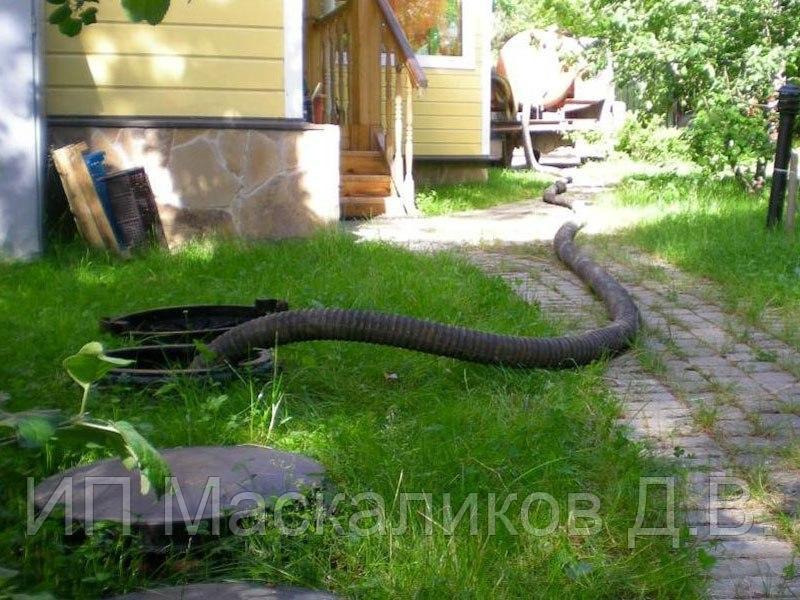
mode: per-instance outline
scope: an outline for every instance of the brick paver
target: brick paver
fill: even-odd
[[[792,575],[799,567],[792,544],[781,538],[774,523],[774,512],[795,512],[800,494],[800,473],[783,459],[786,448],[797,443],[800,416],[783,412],[785,403],[800,400],[800,380],[774,362],[762,361],[767,352],[795,359],[794,350],[763,331],[743,339],[735,333],[744,324],[693,294],[676,294],[671,286],[641,280],[633,269],[616,266],[610,270],[628,287],[640,307],[647,332],[642,339],[643,350],[657,357],[658,369],[651,373],[633,353],[612,360],[607,375],[608,387],[621,399],[625,416],[620,421],[634,439],[649,441],[656,453],[679,460],[688,470],[687,524],[717,560],[710,574],[710,598],[797,598],[800,594],[800,580]],[[577,278],[554,260],[521,257],[518,251],[463,249],[469,258],[488,273],[501,276],[521,297],[540,306],[545,317],[575,331],[605,322],[599,304]],[[736,497],[724,501],[716,523],[726,529],[751,524],[735,535],[724,536],[711,528],[711,488],[729,480],[746,483],[751,471],[765,475],[770,489],[769,498]]]

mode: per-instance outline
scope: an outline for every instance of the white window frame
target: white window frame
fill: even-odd
[[[458,56],[418,54],[416,56],[418,61],[423,68],[440,69],[471,70],[476,68],[476,20],[478,13],[479,3],[487,0],[462,0],[461,8],[462,12],[462,55]]]

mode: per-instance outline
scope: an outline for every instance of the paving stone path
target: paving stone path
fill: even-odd
[[[688,524],[717,560],[711,572],[711,598],[800,598],[800,579],[793,574],[799,567],[792,544],[782,539],[777,531],[775,513],[795,513],[800,499],[800,472],[789,464],[797,450],[800,428],[800,381],[789,368],[798,354],[789,346],[766,333],[748,327],[700,297],[712,287],[696,281],[667,266],[670,284],[644,280],[635,268],[616,265],[610,269],[632,292],[643,314],[646,331],[638,351],[612,360],[607,376],[609,387],[622,402],[625,417],[621,421],[633,438],[649,441],[656,453],[679,460],[688,470]],[[574,275],[553,259],[524,257],[519,251],[463,249],[468,257],[488,273],[501,276],[525,300],[539,305],[546,318],[555,318],[568,332],[603,323],[606,318],[598,302]],[[716,508],[717,527],[711,522],[715,512]],[[751,491],[743,496],[742,486]]]
[[[678,461],[687,469],[687,524],[716,561],[710,573],[710,598],[800,598],[800,566],[794,546],[781,535],[780,525],[797,518],[800,497],[800,358],[796,350],[770,333],[772,323],[757,329],[721,309],[714,301],[715,287],[665,264],[653,266],[653,260],[629,248],[623,261],[600,260],[632,293],[642,312],[645,329],[639,349],[613,360],[606,375],[610,389],[620,400],[624,416],[620,421],[632,438],[645,441],[658,454]],[[556,320],[564,331],[579,331],[607,321],[604,309],[579,280],[558,262],[547,247],[537,252],[511,245],[525,239],[547,240],[570,214],[534,201],[483,211],[473,211],[461,217],[371,224],[356,232],[365,238],[390,240],[415,249],[456,248],[489,274],[501,276],[524,300],[541,306],[544,317]],[[601,222],[593,199],[615,182],[610,180],[599,185],[580,183],[571,192],[591,224]],[[489,249],[478,246],[489,239],[499,245]],[[603,223],[614,223],[615,216],[606,214]]]

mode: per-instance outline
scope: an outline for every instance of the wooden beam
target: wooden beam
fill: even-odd
[[[82,141],[81,143],[63,147],[52,152],[55,167],[59,174],[72,213],[79,231],[84,238],[92,247],[109,250],[121,255],[122,251],[118,243],[102,204],[96,192],[93,181],[82,155],[88,150],[88,146]]]
[[[356,150],[372,150],[374,145],[372,131],[381,124],[380,103],[378,92],[381,88],[381,28],[382,16],[378,7],[374,0],[353,0],[352,22],[349,31],[357,33],[352,44],[353,62],[351,81],[351,108],[353,112],[353,124],[350,132],[351,140],[350,148]]]

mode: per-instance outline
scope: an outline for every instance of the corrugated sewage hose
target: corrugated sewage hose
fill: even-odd
[[[490,333],[403,316],[362,310],[320,309],[289,311],[268,315],[237,326],[211,342],[209,347],[219,360],[235,361],[247,355],[251,348],[266,348],[313,340],[335,340],[359,342],[390,346],[473,362],[523,368],[566,368],[587,364],[604,357],[617,354],[627,349],[637,334],[640,323],[639,312],[630,295],[616,280],[575,246],[574,239],[580,227],[574,223],[566,223],[556,234],[554,244],[556,255],[590,287],[604,303],[612,321],[609,325],[577,335],[546,338],[537,338]],[[205,360],[198,355],[192,367],[205,366]]]
[[[560,180],[555,182],[546,188],[543,194],[543,201],[546,203],[566,208],[574,212],[574,207],[572,201],[568,199],[561,198],[561,195],[567,191],[567,185],[570,181]]]

